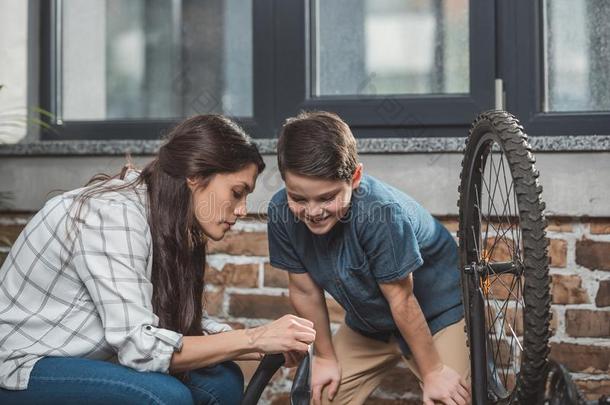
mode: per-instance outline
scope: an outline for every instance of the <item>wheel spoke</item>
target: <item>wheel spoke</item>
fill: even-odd
[[[459,234],[462,258],[467,258],[469,265],[474,260],[478,274],[477,282],[483,295],[482,315],[485,321],[485,342],[488,382],[484,390],[504,403],[511,403],[515,388],[526,371],[532,379],[532,364],[542,364],[539,353],[529,351],[533,339],[542,339],[525,332],[528,326],[524,319],[548,322],[548,317],[540,311],[547,300],[543,298],[544,286],[538,283],[529,284],[530,272],[541,272],[539,261],[528,262],[528,269],[524,265],[532,247],[528,236],[531,228],[535,231],[540,224],[535,208],[527,212],[520,210],[519,202],[539,197],[540,192],[531,158],[520,127],[516,128],[512,118],[504,120],[501,114],[490,113],[482,127],[474,127],[464,160],[464,170],[470,170],[463,179],[463,188],[471,197],[460,200],[470,206],[462,206],[464,231]],[[528,296],[527,307],[523,293],[526,288],[536,295]],[[527,228],[523,229],[525,219],[520,216],[527,215]],[[466,285],[465,293],[472,293],[469,289],[471,285]],[[545,273],[540,273],[544,280],[549,280]],[[471,351],[482,349],[472,347]],[[477,395],[483,395],[481,390]]]
[[[522,298],[515,295],[512,290],[513,289],[512,287],[508,287],[504,281],[503,281],[501,276],[494,273],[495,277],[491,284],[493,284],[497,282],[501,284],[506,290],[510,296],[512,295],[516,302],[521,303],[524,307],[525,303],[522,300]],[[513,281],[515,278],[517,277],[513,277]]]
[[[493,208],[496,218],[502,218],[502,215],[500,215],[494,203],[495,197],[495,193],[498,188],[497,187],[498,181],[494,186],[493,192],[490,191],[489,185],[484,182],[484,185],[488,193],[493,195],[489,197],[488,202],[489,215],[488,216],[488,224],[491,224],[492,229],[495,231],[496,235],[491,249],[483,249],[487,252],[491,252],[489,254],[490,257],[498,241],[498,234],[502,231],[501,222],[499,228],[495,228],[495,226],[490,222],[491,212]],[[505,232],[501,232],[503,237],[508,232],[508,228]],[[490,161],[493,167],[493,160]],[[505,205],[502,209],[505,210]],[[486,239],[487,241],[487,234]]]
[[[489,202],[488,200],[487,213],[486,224],[485,237],[483,240],[483,247],[484,251],[487,251],[487,240],[489,233],[490,219],[490,211]],[[483,170],[482,163],[483,165],[483,156],[481,156],[481,164],[480,168],[481,176],[484,186],[486,186],[485,180],[485,176]],[[488,191],[489,194],[489,190],[488,187],[486,187]]]
[[[510,218],[511,217],[510,200],[509,196],[512,189],[512,176],[511,179],[511,186],[509,187],[507,183],[507,176],[504,163],[505,159],[503,152],[502,151],[502,156],[500,161],[501,165],[502,173],[502,178],[504,181],[504,185],[507,190],[506,196],[504,197],[500,188],[501,199],[505,201],[505,208],[508,207],[508,215],[505,215],[507,222],[510,226],[512,239],[514,241],[515,238],[512,225]],[[505,214],[507,210],[503,210],[503,214]]]
[[[484,251],[489,252],[489,257],[497,245],[497,243],[501,240],[505,243],[509,251],[514,251],[514,248],[504,237],[505,237],[509,230],[513,233],[513,226],[510,219],[506,214],[506,209],[508,205],[510,215],[510,205],[508,196],[512,188],[512,182],[510,189],[506,182],[506,173],[504,169],[504,172],[503,178],[505,182],[505,185],[508,189],[505,199],[501,187],[498,187],[499,181],[494,182],[493,192],[490,192],[490,185],[485,184],[487,191],[491,196],[489,199],[489,210],[493,209],[495,215],[500,221],[504,218],[506,218],[509,226],[505,231],[502,228],[502,222],[500,222],[500,227],[496,231],[495,239],[491,249]],[[495,205],[495,193],[497,189],[500,193],[500,197],[504,202],[502,209],[502,213],[501,215]],[[490,176],[492,172],[496,175],[496,180],[500,175],[500,169],[496,167],[493,161],[493,156],[490,160],[491,167]],[[504,160],[501,155],[501,161],[502,169],[504,166]],[[498,238],[499,230],[503,231],[501,236]],[[515,256],[514,252],[511,256]],[[514,236],[513,238],[513,244],[514,242]],[[492,224],[492,228],[494,228]]]
[[[481,197],[479,194],[479,185],[475,183],[475,188],[476,202],[475,209],[477,210],[478,214],[478,219],[479,229],[478,233],[475,237],[477,244],[480,248],[481,242],[480,235],[481,231],[480,229],[482,216],[481,213],[481,206],[480,208],[481,201]],[[477,257],[480,261],[481,258],[481,254],[480,256],[481,251],[477,248]],[[484,247],[485,249],[485,244]]]
[[[471,230],[479,263],[485,267],[481,276],[486,288],[485,301],[488,324],[486,328],[492,361],[490,375],[498,375],[500,383],[509,390],[510,376],[518,374],[520,353],[524,351],[517,332],[517,319],[519,315],[519,308],[524,308],[525,304],[521,295],[522,279],[521,233],[515,184],[505,162],[506,156],[501,148],[498,154],[490,146],[487,161],[487,170],[483,170],[483,158],[479,170],[481,183],[484,194],[480,194],[478,184],[474,189],[477,204],[475,206],[478,221],[481,226],[485,220],[484,228],[476,236],[476,228],[472,225]],[[490,264],[505,263],[502,273],[497,274]],[[508,256],[503,260],[511,260],[514,267],[510,268],[511,262],[498,261],[497,250],[502,257],[505,248]],[[514,311],[512,321],[507,316],[510,307]],[[508,274],[513,274],[509,282],[503,278]],[[494,288],[503,295],[495,296]],[[486,211],[481,210],[486,206]]]

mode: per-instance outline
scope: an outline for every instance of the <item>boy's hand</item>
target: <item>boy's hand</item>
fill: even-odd
[[[313,404],[317,405],[321,403],[322,390],[323,390],[325,386],[329,385],[327,392],[328,394],[328,399],[332,401],[339,387],[341,379],[341,369],[336,359],[329,359],[318,356],[314,356],[312,366],[312,390]]]
[[[424,405],[433,405],[438,402],[449,405],[465,405],[470,404],[470,390],[468,385],[455,370],[442,364],[441,367],[423,376],[423,401]]]

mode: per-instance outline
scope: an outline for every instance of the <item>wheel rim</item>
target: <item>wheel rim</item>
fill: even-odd
[[[511,396],[515,388],[523,351],[523,312],[525,305],[523,298],[524,277],[523,236],[520,225],[518,200],[510,167],[502,149],[495,136],[490,133],[482,137],[473,169],[472,193],[475,201],[472,220],[465,231],[472,233],[470,240],[474,243],[474,256],[470,259],[482,269],[479,280],[484,299],[487,348],[488,387],[497,399],[505,399]]]

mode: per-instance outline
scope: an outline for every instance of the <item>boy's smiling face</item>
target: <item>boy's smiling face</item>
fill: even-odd
[[[322,235],[330,231],[333,227],[347,212],[349,208],[353,192],[360,184],[362,176],[362,164],[358,164],[351,181],[333,180],[301,175],[290,171],[285,172],[285,182],[289,207],[295,216],[305,223],[309,230],[316,235]]]

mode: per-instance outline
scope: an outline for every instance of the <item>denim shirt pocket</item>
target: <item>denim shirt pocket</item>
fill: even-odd
[[[347,312],[346,317],[348,321],[350,317],[359,325],[349,325],[367,332],[377,332],[384,328],[379,326],[385,324],[381,318],[385,317],[384,304],[387,306],[386,302],[369,267],[366,256],[358,258],[354,257],[343,265],[342,265],[337,274],[335,281],[338,289],[343,296]],[[391,316],[388,307],[387,316]],[[377,321],[382,321],[381,324]]]

